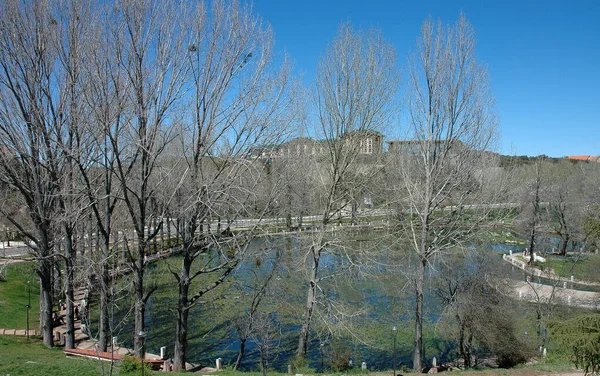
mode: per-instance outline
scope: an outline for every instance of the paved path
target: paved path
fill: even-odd
[[[558,282],[570,284],[590,286],[595,286],[600,287],[600,283],[570,278],[561,277],[553,273],[548,273],[537,268],[529,266],[524,262],[518,259],[519,254],[503,254],[503,260],[504,260],[521,269],[524,271],[536,276],[552,280],[556,280]]]
[[[588,285],[598,285],[594,283],[586,283],[583,281],[570,280],[546,273],[539,269],[528,266],[523,262],[516,258],[516,255],[505,255],[502,256],[504,260],[534,276],[545,278],[555,282],[552,286],[531,282],[529,276],[527,281],[513,281],[511,284],[513,288],[511,294],[520,299],[538,303],[546,303],[559,304],[597,310],[600,310],[600,293],[596,292],[584,291],[573,288],[567,288],[567,286]]]

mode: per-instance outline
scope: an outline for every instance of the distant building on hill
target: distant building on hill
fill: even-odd
[[[368,155],[378,154],[382,153],[383,149],[383,136],[380,132],[373,130],[364,130],[358,131],[351,132],[341,138],[348,140],[354,143],[358,148],[359,154],[363,154]]]
[[[600,162],[600,158],[599,156],[585,155],[580,155],[578,156],[566,156],[565,158],[570,160],[579,161],[593,162],[597,163]]]
[[[253,158],[266,159],[270,159],[284,157],[313,156],[323,155],[328,152],[328,146],[326,140],[318,140],[307,137],[298,137],[281,144],[261,145],[253,148],[249,151],[248,156]],[[382,153],[383,135],[377,131],[371,130],[358,131],[350,132],[342,137],[343,142],[348,142],[357,147],[359,154],[368,155],[374,155]]]

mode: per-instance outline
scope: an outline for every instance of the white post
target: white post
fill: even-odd
[[[367,370],[367,364],[366,362],[362,362],[361,366],[361,370]]]
[[[164,360],[165,358],[166,360],[166,347],[164,346],[160,348],[160,358]]]

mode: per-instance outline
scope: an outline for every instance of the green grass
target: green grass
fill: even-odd
[[[557,275],[566,278],[570,278],[571,274],[575,279],[596,282],[600,282],[600,275],[598,271],[600,268],[600,257],[597,255],[586,255],[581,257],[573,256],[548,256],[546,262],[547,263],[537,263],[535,264],[543,270],[553,269]]]
[[[76,375],[80,376],[101,374],[98,362],[90,359],[82,358],[67,358],[60,348],[50,349],[45,348],[40,339],[32,338],[28,344],[26,337],[6,336],[0,336],[0,374],[13,376],[20,375]]]
[[[30,329],[36,328],[39,321],[39,286],[38,279],[33,270],[34,264],[27,262],[21,262],[8,265],[3,276],[7,280],[0,282],[0,328],[15,329],[26,329],[26,307],[28,303],[28,290],[27,281],[31,281],[31,308],[29,313]]]
[[[495,228],[487,232],[482,233],[477,236],[477,240],[481,242],[495,243],[512,244],[524,244],[527,242],[519,237],[517,233],[509,228]]]
[[[67,357],[60,348],[55,348],[49,349],[44,346],[40,338],[35,337],[30,339],[29,343],[25,337],[7,336],[0,336],[0,375],[9,375],[13,376],[22,375],[39,375],[68,376],[75,375],[80,376],[109,374],[109,363],[82,357]],[[119,363],[117,362],[113,371],[113,375],[134,375],[137,373],[127,373],[119,372]],[[163,372],[153,371],[144,373],[147,375],[158,375]]]
[[[75,375],[80,376],[109,374],[109,363],[78,357],[68,357],[58,348],[49,349],[43,346],[41,339],[33,336],[28,343],[26,337],[0,336],[0,375],[51,375],[60,376]],[[561,372],[573,370],[572,366],[562,358],[549,359],[533,364],[519,366],[513,369],[506,370],[500,369],[492,369],[451,372],[452,375],[528,376],[533,375],[544,375],[550,372]],[[227,370],[213,374],[219,376],[260,376],[261,372],[238,372],[230,370]],[[389,376],[393,373],[389,370],[380,372],[369,372],[369,375],[382,376]],[[360,373],[356,370],[345,373],[327,373],[327,375],[355,375]],[[119,363],[116,363],[112,375],[133,375],[119,372]],[[157,371],[146,372],[147,375],[157,375],[162,374]],[[284,375],[283,373],[269,372],[269,375]]]

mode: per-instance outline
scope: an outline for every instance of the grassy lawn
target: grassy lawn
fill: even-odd
[[[75,375],[79,376],[109,374],[109,363],[78,357],[67,357],[59,348],[49,349],[45,348],[39,338],[32,338],[28,343],[25,337],[0,336],[0,375],[53,375],[57,376]],[[557,375],[575,371],[569,364],[562,362],[541,362],[535,364],[517,367],[513,369],[493,369],[462,371],[455,371],[447,374],[470,376],[484,375],[495,376],[516,376]],[[213,373],[214,375],[225,376],[260,376],[259,372],[250,372],[246,373],[230,371]],[[368,372],[369,376],[391,376],[392,370],[381,372]],[[119,366],[117,362],[113,371],[113,375],[126,375],[119,371]],[[156,371],[150,372],[146,371],[146,374],[158,375],[163,373]],[[361,375],[359,369],[347,375]],[[284,375],[282,374],[269,372],[269,375]],[[130,375],[137,373],[126,373]]]
[[[28,344],[26,337],[8,336],[0,336],[0,375],[9,375],[13,376],[22,375],[41,375],[66,376],[109,375],[109,363],[107,362],[79,357],[68,357],[63,353],[61,348],[57,348],[49,349],[44,346],[40,338],[31,338]],[[133,375],[142,374],[133,372],[129,373],[119,372],[119,364],[117,361],[113,370],[113,375]],[[162,372],[146,370],[145,375],[156,375],[163,374]]]
[[[569,278],[572,274],[576,279],[594,282],[600,282],[600,273],[597,272],[600,270],[600,256],[591,254],[592,255],[576,256],[570,255],[565,257],[561,256],[547,256],[547,263],[537,263],[538,267],[545,269],[552,268],[558,276]]]
[[[0,336],[0,374],[13,376],[20,375],[80,375],[80,376],[101,374],[98,362],[90,359],[80,358],[67,358],[60,348],[48,349],[44,347],[40,339],[36,339],[32,338],[28,344],[25,337],[7,336]]]
[[[27,262],[21,262],[8,265],[3,276],[6,278],[6,281],[0,281],[0,328],[15,329],[26,329],[26,307],[28,303],[28,290],[27,281],[30,281],[31,289],[31,308],[29,313],[30,317],[30,329],[37,328],[39,321],[39,285],[37,276],[33,270],[34,264]]]

